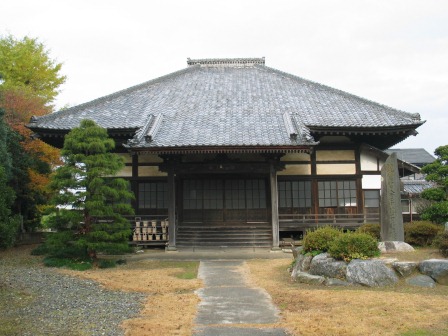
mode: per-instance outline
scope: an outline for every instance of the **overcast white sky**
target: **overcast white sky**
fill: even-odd
[[[437,145],[448,145],[448,0],[243,0],[185,0],[3,0],[0,4],[0,35],[11,34],[18,38],[25,36],[36,37],[51,50],[51,57],[64,64],[62,71],[68,78],[56,103],[58,107],[76,105],[184,68],[187,58],[265,57],[268,66],[354,94],[404,111],[421,114],[426,123],[418,129],[420,134],[396,145],[401,148],[424,148],[432,154]]]

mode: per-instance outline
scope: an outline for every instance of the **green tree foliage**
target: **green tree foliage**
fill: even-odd
[[[10,35],[5,37],[0,37],[0,75],[3,81],[2,85],[5,89],[14,88],[21,88],[27,91],[33,95],[42,98],[45,104],[52,102],[57,95],[59,86],[65,82],[66,78],[59,73],[63,64],[54,62],[49,56],[49,52],[44,45],[34,38],[25,37],[19,40]]]
[[[11,158],[7,146],[9,135],[11,133],[7,125],[3,121],[3,110],[0,109],[0,188],[0,248],[10,247],[14,244],[18,229],[19,222],[17,218],[11,216],[11,207],[14,201],[15,195],[13,189],[9,187],[8,183],[12,176],[11,169],[12,171]]]
[[[57,216],[50,217],[52,225],[61,231],[70,230],[74,232],[73,238],[76,246],[86,250],[95,261],[97,252],[107,252],[121,250],[128,250],[128,241],[131,233],[129,221],[122,215],[133,214],[133,209],[128,201],[134,197],[129,190],[129,184],[126,180],[112,177],[124,166],[122,158],[116,154],[110,152],[115,148],[114,141],[109,138],[106,130],[98,126],[92,120],[83,120],[78,128],[73,129],[65,138],[64,146],[61,152],[64,164],[57,169],[50,183],[51,188],[57,192],[53,199],[53,204],[62,207]]]
[[[448,145],[438,147],[435,151],[436,159],[434,162],[424,166],[421,171],[426,175],[426,181],[432,181],[436,183],[436,187],[425,190],[422,194],[422,197],[433,202],[430,206],[425,209],[422,214],[422,218],[437,223],[441,223],[448,222]]]
[[[52,168],[59,159],[58,151],[39,140],[32,140],[30,130],[25,127],[32,115],[40,116],[50,113],[52,109],[51,103],[58,93],[58,88],[65,80],[65,76],[60,75],[61,64],[50,59],[48,50],[37,39],[26,37],[22,39],[17,39],[10,35],[0,37],[0,108],[4,110],[3,120],[10,128],[7,145],[7,150],[12,160],[12,167],[8,184],[14,191],[16,197],[11,207],[12,214],[21,216],[25,229],[31,231],[39,224],[41,212],[50,197],[46,188]]]

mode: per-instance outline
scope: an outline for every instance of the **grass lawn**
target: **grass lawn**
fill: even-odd
[[[137,318],[125,321],[122,325],[127,336],[158,335],[190,335],[199,299],[193,292],[202,286],[201,281],[197,277],[199,262],[179,261],[158,261],[144,260],[142,261],[132,261],[114,268],[98,269],[92,269],[85,271],[76,271],[65,269],[53,268],[54,272],[59,272],[73,276],[94,280],[110,289],[146,293],[147,300],[140,314]],[[26,291],[14,290],[10,285],[0,282],[0,335],[17,336],[24,334],[23,323],[27,317],[21,315],[20,309],[33,304],[34,295]],[[2,264],[9,267],[20,266],[44,267],[42,261],[44,256],[33,256],[29,254],[35,246],[25,246],[0,252],[0,273]]]
[[[137,318],[127,320],[122,324],[126,336],[167,335],[191,335],[195,315],[199,299],[194,292],[203,285],[197,277],[199,262],[179,261],[139,260],[141,261],[130,261],[126,264],[115,268],[103,269],[94,269],[81,272],[69,270],[59,270],[63,273],[97,281],[107,288],[117,290],[143,292],[149,294],[143,310]]]
[[[448,335],[448,286],[438,286],[434,289],[419,288],[406,285],[404,281],[400,281],[396,286],[383,288],[349,287],[328,287],[291,282],[287,269],[293,259],[289,260],[253,260],[248,262],[250,269],[250,279],[254,284],[267,290],[282,313],[282,320],[281,325],[293,335],[389,335],[412,336],[436,336]],[[382,255],[386,257],[397,257],[401,260],[411,260],[416,261],[433,258],[442,258],[435,250],[427,249],[421,249],[414,253]]]
[[[448,335],[448,286],[438,286],[434,289],[427,289],[408,286],[402,280],[398,285],[384,288],[347,287],[329,287],[309,285],[291,282],[287,269],[293,260],[289,259],[251,260],[247,262],[249,280],[256,286],[264,288],[272,297],[274,302],[281,311],[281,321],[277,326],[285,328],[293,335],[385,335],[412,336],[435,336]],[[124,322],[123,327],[127,336],[157,335],[191,335],[199,299],[193,292],[203,285],[196,277],[199,263],[184,261],[131,260],[126,264],[113,268],[78,271],[54,269],[55,272],[62,272],[69,275],[97,281],[107,288],[117,290],[142,292],[148,295],[147,300],[139,316]],[[20,318],[9,312],[33,304],[34,296],[26,291],[13,290],[6,284],[0,284],[0,335],[21,335]],[[29,256],[30,248],[22,248],[0,252],[0,262],[4,265],[28,265],[41,267],[42,257]],[[382,255],[385,257],[397,257],[401,260],[411,260],[415,261],[442,257],[433,249],[419,249],[414,253]]]

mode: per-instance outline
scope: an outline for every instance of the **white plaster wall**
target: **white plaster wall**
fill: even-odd
[[[302,153],[288,153],[282,157],[281,160],[282,161],[310,161],[310,154]]]
[[[354,164],[317,164],[316,169],[317,175],[349,175],[356,174],[356,165]]]
[[[163,176],[167,176],[167,173],[158,171],[160,170],[158,166],[140,166],[138,169],[138,176],[141,177],[149,177],[156,176],[158,177]]]
[[[127,166],[125,167],[115,176],[120,177],[132,177],[132,168],[131,166]]]
[[[278,172],[277,175],[311,175],[311,165],[309,164],[293,165],[289,165],[287,164],[284,170]]]
[[[316,160],[319,161],[329,161],[348,160],[355,160],[355,154],[354,150],[319,150],[317,151],[316,152]]]
[[[366,152],[362,152],[361,155],[361,170],[364,171],[378,171],[377,161],[377,157],[371,153]]]
[[[381,189],[381,175],[363,175],[362,180],[362,189]]]

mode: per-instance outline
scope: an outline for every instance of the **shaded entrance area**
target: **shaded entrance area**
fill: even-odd
[[[180,183],[178,202],[180,206],[178,227],[177,246],[198,246],[221,247],[270,247],[272,243],[272,231],[270,221],[271,212],[268,200],[269,196],[268,178],[240,176],[236,177],[230,176],[204,176],[200,178],[184,178]]]

